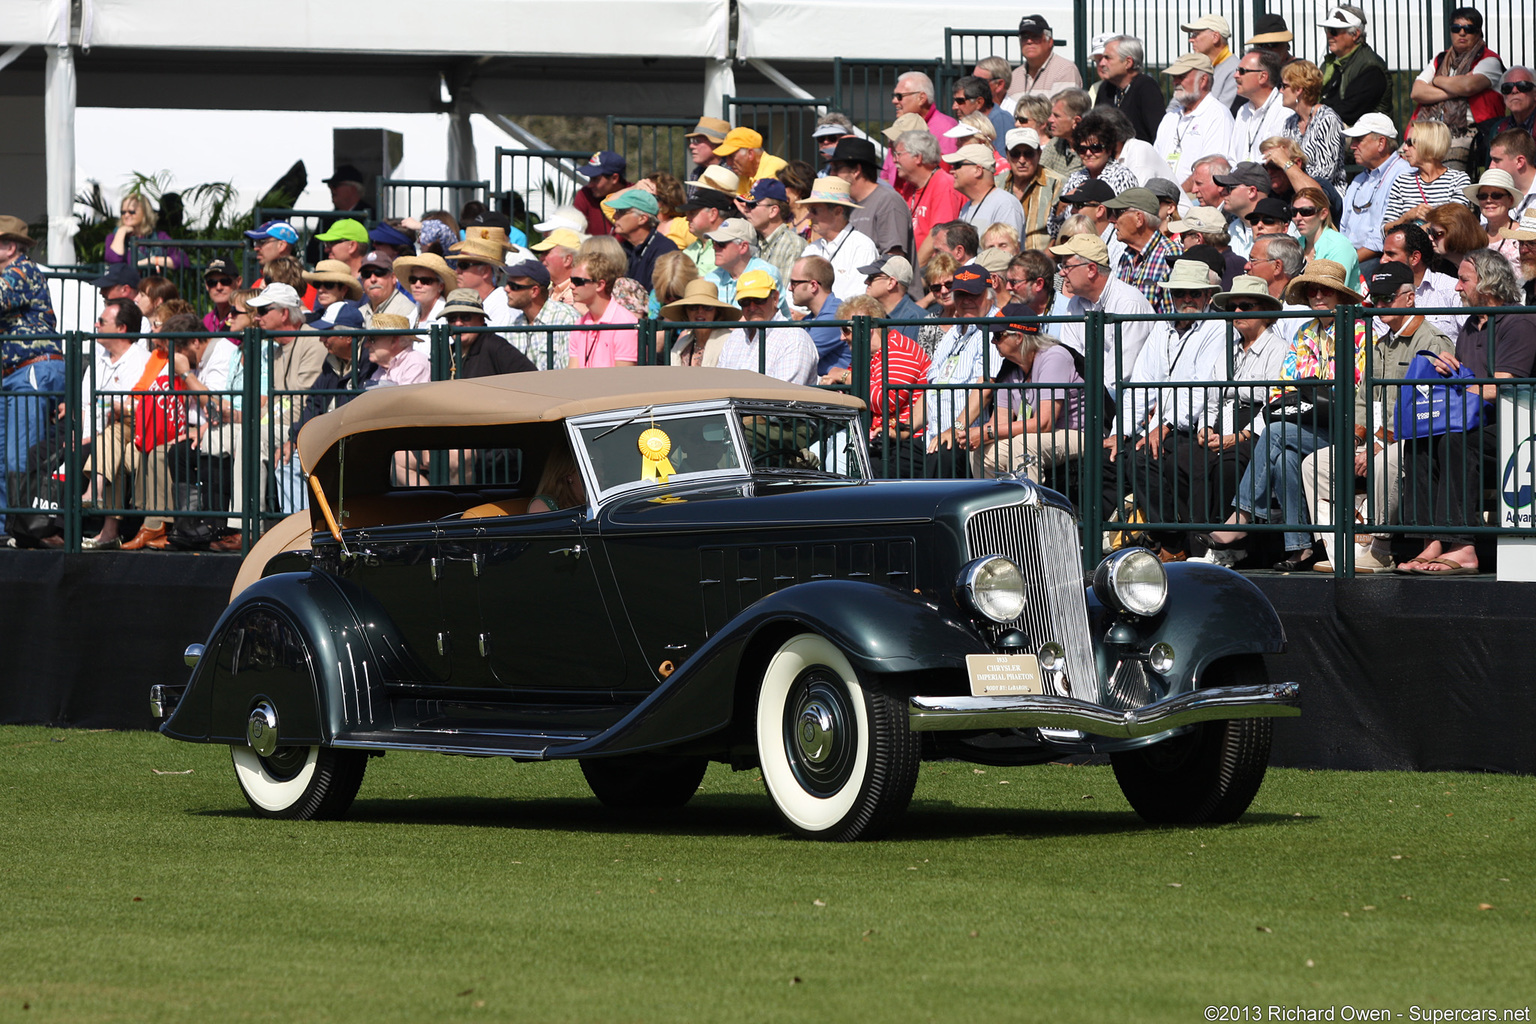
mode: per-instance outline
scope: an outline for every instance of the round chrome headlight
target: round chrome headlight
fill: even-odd
[[[1167,575],[1164,566],[1155,554],[1145,548],[1133,547],[1118,552],[1102,561],[1094,573],[1093,584],[1096,595],[1107,605],[1138,616],[1154,616],[1163,609],[1167,598]]]
[[[1020,569],[1012,560],[1001,556],[989,556],[969,562],[963,569],[957,582],[957,591],[962,603],[994,622],[1004,623],[1017,619],[1024,610],[1024,584]]]

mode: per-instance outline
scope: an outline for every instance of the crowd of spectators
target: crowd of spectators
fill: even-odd
[[[1322,33],[1328,54],[1319,64],[1292,56],[1293,26],[1267,13],[1243,41],[1214,13],[1182,25],[1190,49],[1154,73],[1138,37],[1108,33],[1091,41],[1092,83],[1056,51],[1052,26],[1038,14],[1020,20],[1021,65],[985,57],[942,96],[927,74],[905,72],[892,88],[890,124],[870,138],[843,113],[827,112],[812,131],[821,166],[781,157],[758,130],[703,116],[687,135],[691,172],[631,178],[623,155],[601,150],[578,168],[586,183],[527,237],[484,205],[392,223],[371,221],[354,167],[328,178],[340,216],[303,251],[295,225],[275,220],[247,232],[261,273],[247,285],[227,260],[207,265],[205,315],[190,328],[222,335],[202,346],[159,338],[187,326],[191,308],[159,272],[186,264],[169,246],[130,264],[126,239],[160,240],[149,200],[132,194],[108,243],[97,359],[86,383],[88,501],[120,509],[129,479],[139,508],[179,509],[174,486],[197,480],[204,509],[228,510],[246,476],[228,468],[242,423],[229,395],[260,374],[264,508],[293,512],[308,501],[293,442],[302,423],[357,390],[429,380],[433,366],[411,334],[442,323],[455,341],[449,372],[463,376],[660,362],[753,369],[800,384],[868,385],[873,410],[872,453],[904,474],[958,476],[1021,473],[1059,483],[1091,445],[1103,444],[1104,479],[1085,483],[1108,519],[1226,524],[1212,533],[1150,535],[1165,557],[1235,562],[1255,521],[1290,523],[1281,570],[1328,565],[1333,493],[1325,385],[1350,365],[1359,384],[1371,345],[1375,378],[1404,370],[1413,353],[1432,353],[1437,371],[1531,377],[1536,328],[1526,314],[1466,315],[1457,308],[1530,303],[1536,272],[1536,75],[1487,48],[1482,14],[1465,6],[1450,17],[1450,43],[1411,84],[1412,114],[1400,125],[1391,115],[1390,79],[1361,8],[1339,4],[1299,31]],[[1380,488],[1368,504],[1376,521],[1424,524],[1429,540],[1407,567],[1421,573],[1475,571],[1476,547],[1456,531],[1481,515],[1474,475],[1488,454],[1490,411],[1473,443],[1406,441],[1393,437],[1392,397],[1359,392],[1357,472]],[[45,430],[43,410],[14,396],[63,387],[52,314],[24,225],[0,217],[0,333],[6,334],[0,456],[13,482]],[[153,518],[126,541],[110,517],[86,547],[161,547],[173,540],[175,522]],[[1100,312],[1144,317],[1106,331],[1099,380],[1087,360],[1088,315]],[[879,318],[867,366],[855,364],[848,318]],[[1360,529],[1356,565],[1389,568],[1385,540]],[[641,352],[639,322],[646,316],[689,326],[656,332],[657,351]],[[248,360],[239,333],[252,324],[271,334],[271,350]],[[1102,389],[1104,437],[1086,437],[1089,389]],[[1334,337],[1339,306],[1368,306],[1349,340]],[[143,398],[103,397],[114,391],[161,392],[149,414]],[[239,548],[241,537],[215,532],[214,548]],[[112,338],[150,330],[148,344]],[[1371,400],[1377,436],[1363,435]]]

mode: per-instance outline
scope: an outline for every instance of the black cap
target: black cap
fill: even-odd
[[[1370,296],[1377,298],[1389,298],[1396,295],[1403,285],[1413,283],[1413,275],[1411,270],[1406,264],[1396,261],[1385,261],[1378,264],[1376,271],[1370,276],[1367,283]]]
[[[353,182],[361,185],[366,182],[366,177],[355,165],[347,164],[341,164],[336,166],[332,176],[321,180],[323,184],[330,185],[340,182]]]
[[[467,222],[467,226],[482,226],[499,228],[503,230],[511,230],[511,219],[507,215],[495,210],[486,210]]]
[[[91,287],[104,290],[121,285],[138,286],[140,279],[140,275],[136,267],[131,264],[125,262],[109,264],[104,274],[91,282]]]
[[[1221,252],[1213,246],[1206,244],[1199,244],[1188,248],[1179,255],[1179,259],[1197,261],[1207,266],[1218,275],[1225,273],[1225,261]]]
[[[1100,179],[1087,179],[1071,192],[1060,197],[1062,201],[1070,205],[1089,203],[1103,203],[1113,198],[1116,194],[1112,186]]]
[[[998,316],[1013,319],[1034,318],[1038,315],[1033,308],[1022,302],[1010,302],[1002,307],[998,312]],[[1023,322],[1012,322],[1006,325],[1004,331],[1037,334],[1041,331],[1040,324],[1035,320],[1031,319]]]
[[[735,195],[721,190],[700,186],[690,190],[688,201],[679,208],[680,212],[692,212],[704,209],[716,209],[731,213],[737,213],[734,203]]]
[[[862,163],[878,170],[881,164],[873,143],[868,140],[855,137],[844,137],[839,140],[830,158],[831,162],[845,162]]]
[[[1037,15],[1027,15],[1021,18],[1019,25],[1019,31],[1021,35],[1028,33],[1047,33],[1052,31],[1050,26],[1044,17]]]
[[[214,259],[209,262],[203,273],[204,278],[221,275],[231,277],[238,281],[241,275],[231,262],[224,259]]]
[[[1249,214],[1245,215],[1245,219],[1251,221],[1256,218],[1270,217],[1282,221],[1289,221],[1292,216],[1292,210],[1289,204],[1279,199],[1271,197],[1267,197],[1258,201],[1254,208]]]

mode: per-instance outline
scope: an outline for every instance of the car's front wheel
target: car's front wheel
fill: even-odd
[[[271,818],[297,820],[335,819],[345,814],[358,792],[366,767],[366,752],[315,746],[280,746],[264,757],[248,745],[239,744],[230,747],[237,780],[249,804],[258,815]]]
[[[904,702],[876,687],[865,686],[841,651],[824,637],[804,632],[789,639],[770,657],[759,688],[756,712],[756,738],[764,783],[779,813],[792,830],[805,837],[842,841],[874,837],[906,809],[914,789],[920,758],[919,738],[908,728]]]
[[[1256,718],[1203,722],[1184,733],[1144,748],[1110,755],[1115,777],[1132,808],[1146,821],[1156,824],[1199,824],[1233,822],[1248,808],[1262,783],[1269,759],[1273,732],[1272,718]],[[1203,684],[1207,687],[1264,684],[1268,678],[1260,655],[1250,655],[1221,661],[1211,667]]]
[[[620,810],[655,810],[680,807],[687,803],[697,790],[708,765],[708,759],[701,756],[671,756],[662,754],[641,753],[605,758],[583,758],[579,763],[584,776],[594,795],[605,805]]]

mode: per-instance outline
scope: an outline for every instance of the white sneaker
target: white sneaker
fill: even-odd
[[[1242,551],[1231,549],[1222,549],[1210,548],[1204,555],[1190,558],[1189,561],[1198,561],[1230,568],[1235,567],[1242,557]]]

